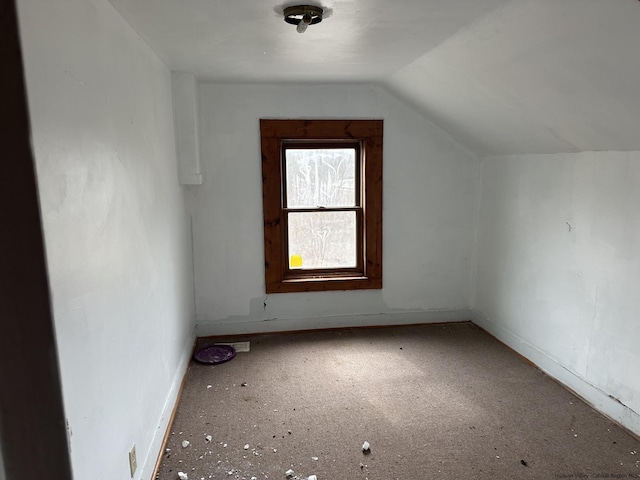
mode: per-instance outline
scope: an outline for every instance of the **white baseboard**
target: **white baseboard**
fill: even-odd
[[[537,348],[503,327],[494,323],[480,312],[473,311],[472,321],[496,338],[532,362],[548,375],[567,387],[574,392],[587,403],[600,412],[640,437],[640,415],[616,399],[579,376]]]
[[[217,322],[197,324],[196,331],[198,337],[278,332],[337,328],[404,325],[415,324],[448,322],[471,321],[473,312],[469,309],[459,309],[457,310],[436,310],[412,312],[397,312],[374,314],[351,315],[309,318],[273,319],[224,320]]]
[[[196,337],[195,328],[193,328],[185,344],[177,367],[164,405],[146,456],[141,468],[139,478],[147,480],[156,480],[153,478],[156,463],[162,447],[166,431],[169,427],[169,423],[180,392],[182,382],[191,358]]]

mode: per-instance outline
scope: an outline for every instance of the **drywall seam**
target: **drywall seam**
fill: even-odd
[[[196,338],[195,325],[191,331],[183,348],[183,350],[160,416],[148,450],[144,460],[140,474],[140,479],[153,480],[154,470],[157,458],[163,445],[165,433],[170,426],[169,423],[171,419],[173,410],[177,402],[181,384],[186,372],[193,352],[193,348]]]
[[[474,223],[472,232],[473,236],[472,246],[471,244],[470,273],[469,298],[469,305],[473,308],[476,304],[477,280],[479,247],[480,221],[483,197],[483,188],[482,165],[483,159],[480,159],[477,166],[475,185],[475,209],[473,219]]]
[[[494,323],[482,313],[471,309],[472,322],[484,329],[493,336],[532,362],[545,373],[572,391],[593,408],[624,427],[635,435],[640,435],[640,414],[625,405],[618,400],[579,376],[541,350],[525,341],[507,329]]]
[[[224,335],[285,332],[283,331],[311,330],[333,328],[365,327],[374,326],[393,326],[417,324],[469,321],[472,317],[471,309],[458,309],[456,310],[436,310],[409,312],[351,315],[329,316],[325,317],[305,318],[233,320],[229,319],[213,323],[198,324],[196,328],[198,337]]]

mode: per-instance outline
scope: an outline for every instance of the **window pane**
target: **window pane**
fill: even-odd
[[[346,212],[292,212],[288,214],[289,256],[289,268],[315,269],[322,268],[353,268],[357,266],[356,255],[356,213],[352,211]]]
[[[287,148],[285,152],[286,174],[286,195],[288,208],[346,207],[356,206],[355,160],[356,154],[356,148],[301,149]]]

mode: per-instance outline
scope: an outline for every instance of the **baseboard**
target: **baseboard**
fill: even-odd
[[[306,330],[359,327],[406,325],[417,324],[468,321],[472,319],[472,313],[470,309],[458,309],[456,310],[435,310],[411,312],[399,312],[307,318],[279,319],[269,319],[225,320],[218,322],[197,324],[196,331],[198,337],[267,333]]]
[[[192,356],[196,337],[195,327],[190,333],[182,352],[178,366],[175,372],[174,377],[159,419],[157,423],[156,429],[140,472],[140,479],[151,480],[155,480],[155,469],[158,457],[161,452],[173,415],[174,409],[177,403],[185,375]]]
[[[503,327],[494,323],[481,313],[476,311],[472,311],[472,322],[533,363],[545,373],[573,392],[589,405],[627,430],[636,438],[640,436],[640,415],[622,403],[617,399],[591,384],[550,357],[544,352],[524,340]]]

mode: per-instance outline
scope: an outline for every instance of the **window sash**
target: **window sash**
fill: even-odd
[[[281,208],[301,211],[307,209],[304,207],[288,207],[287,196],[287,172],[286,149],[295,149],[324,150],[352,148],[355,150],[355,170],[354,174],[355,188],[355,207],[362,207],[363,203],[363,195],[362,182],[363,166],[362,147],[360,141],[346,140],[329,140],[325,141],[321,140],[282,140],[281,145]],[[343,208],[341,207],[321,207],[324,208]]]
[[[366,251],[364,241],[364,212],[362,207],[343,207],[339,208],[303,209],[283,209],[283,217],[284,221],[283,230],[284,235],[283,250],[283,257],[286,261],[285,272],[285,278],[290,279],[301,277],[307,277],[326,276],[330,274],[342,275],[343,274],[362,276],[364,275],[364,252]],[[347,212],[354,211],[356,215],[356,267],[346,267],[318,268],[291,268],[289,260],[289,213],[306,213]]]
[[[337,140],[305,139],[303,140],[282,140],[281,145],[281,210],[283,222],[283,250],[282,257],[285,262],[284,275],[285,279],[322,278],[329,276],[355,276],[360,277],[364,276],[364,253],[366,249],[364,243],[365,226],[363,206],[365,200],[362,185],[363,163],[362,150],[360,141],[346,140]],[[355,207],[319,207],[315,208],[301,207],[287,207],[287,166],[286,153],[287,149],[298,149],[321,150],[341,149],[353,148],[355,152],[355,170],[354,174],[355,192]],[[352,268],[348,267],[318,268],[291,268],[289,260],[289,213],[302,213],[345,212],[352,211],[356,213],[356,266]]]

